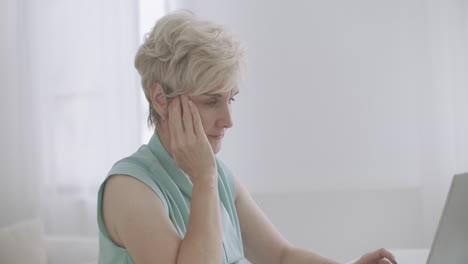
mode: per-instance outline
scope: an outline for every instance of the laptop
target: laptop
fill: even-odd
[[[431,248],[426,264],[468,264],[468,173],[455,175],[452,180],[451,186],[447,198]]]

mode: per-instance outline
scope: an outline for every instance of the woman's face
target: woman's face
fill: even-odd
[[[195,104],[197,106],[205,133],[215,154],[219,152],[221,148],[221,143],[227,129],[233,127],[233,122],[231,116],[231,104],[234,100],[234,96],[239,92],[239,88],[235,88],[222,93],[207,93],[196,96],[190,96],[190,98]]]

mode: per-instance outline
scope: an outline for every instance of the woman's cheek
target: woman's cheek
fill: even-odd
[[[207,128],[206,124],[207,116],[209,116],[208,110],[203,107],[198,107],[198,110],[202,124],[204,130],[206,133],[206,128]]]

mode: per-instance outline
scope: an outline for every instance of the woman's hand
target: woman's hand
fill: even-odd
[[[186,173],[190,178],[193,184],[200,182],[211,184],[216,182],[217,178],[217,169],[214,154],[204,131],[198,110],[194,103],[190,101],[187,95],[180,95],[172,100],[168,107],[168,121],[170,136],[170,145],[172,156],[174,163]]]
[[[353,263],[354,264],[397,264],[397,263],[394,256],[390,252],[385,249],[381,248],[381,249],[368,253],[361,257],[360,259]]]

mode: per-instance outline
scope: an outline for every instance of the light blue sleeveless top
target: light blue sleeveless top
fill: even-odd
[[[168,215],[181,237],[184,237],[188,226],[192,193],[192,184],[180,168],[176,167],[171,156],[166,152],[156,132],[147,145],[143,145],[132,155],[117,162],[112,168],[106,177],[117,174],[129,175],[139,180],[147,185],[159,196],[165,207]],[[223,245],[222,264],[244,263],[244,255],[239,222],[235,206],[236,191],[233,177],[229,169],[216,157],[218,176],[218,187],[221,206],[221,214],[223,238]],[[98,191],[98,206],[99,246],[99,264],[135,264],[128,251],[113,242],[104,223],[102,213],[102,198],[105,180]]]

